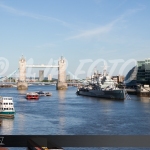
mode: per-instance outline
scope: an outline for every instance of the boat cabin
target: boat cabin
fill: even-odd
[[[10,114],[14,114],[15,112],[13,101],[13,98],[11,97],[0,97],[0,116],[3,115]]]

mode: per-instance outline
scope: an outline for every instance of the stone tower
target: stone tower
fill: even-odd
[[[17,84],[17,89],[20,90],[26,90],[28,87],[26,80],[26,61],[24,57],[22,55],[22,57],[19,61],[19,80]]]
[[[57,90],[62,90],[67,89],[66,76],[66,62],[64,58],[62,56],[61,58],[58,62],[58,67],[59,65],[58,70],[58,81],[56,87]]]

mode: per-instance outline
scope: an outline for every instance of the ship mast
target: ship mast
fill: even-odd
[[[103,76],[106,76],[107,74],[107,67],[108,66],[104,65],[103,74]]]

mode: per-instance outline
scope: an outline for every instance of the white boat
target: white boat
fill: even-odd
[[[9,118],[13,118],[15,113],[14,105],[13,102],[13,98],[11,97],[1,97],[0,95],[0,117]]]

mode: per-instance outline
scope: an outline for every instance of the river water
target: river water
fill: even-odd
[[[15,88],[0,88],[0,96],[9,96],[14,98],[14,104],[16,112],[14,119],[2,119],[2,124],[0,127],[0,134],[3,135],[67,135],[125,135],[150,135],[150,99],[145,97],[141,98],[134,95],[129,95],[130,97],[123,101],[116,101],[104,99],[80,96],[75,95],[76,87],[68,87],[68,90],[64,91],[57,91],[55,86],[51,85],[39,85],[37,86],[29,86],[28,91],[19,91]],[[26,100],[25,97],[26,92],[37,91],[48,91],[52,93],[52,96],[48,97],[42,95],[39,100],[31,101]],[[113,150],[115,148],[110,148]]]

